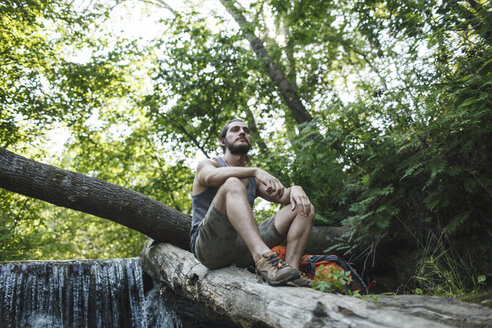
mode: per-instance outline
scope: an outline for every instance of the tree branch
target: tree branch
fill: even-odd
[[[207,152],[194,136],[191,135],[184,127],[168,116],[162,113],[159,113],[164,119],[168,121],[173,125],[179,130],[194,143],[196,147],[200,149],[204,155],[208,158],[210,158],[210,157]]]
[[[145,3],[149,3],[156,6],[169,10],[175,17],[178,14],[174,9],[165,2],[162,0],[155,0],[155,2],[150,0],[140,0]]]
[[[279,90],[282,98],[289,108],[295,120],[299,124],[308,122],[313,119],[306,109],[297,93],[295,86],[287,79],[284,73],[273,60],[268,53],[263,43],[263,41],[256,37],[251,26],[251,23],[246,20],[240,9],[237,8],[233,0],[220,0],[223,5],[239,25],[241,30],[245,35],[256,55],[263,60],[268,74]]]

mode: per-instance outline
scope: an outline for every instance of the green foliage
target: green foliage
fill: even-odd
[[[416,274],[413,278],[417,287],[414,293],[421,294],[428,294],[440,296],[445,296],[464,295],[469,289],[474,293],[480,290],[486,280],[485,275],[479,274],[475,268],[470,267],[461,257],[458,251],[452,248],[450,242],[451,240],[445,231],[438,237],[430,232],[426,242],[423,255],[417,266]],[[472,281],[471,289],[467,281]]]
[[[23,259],[25,255],[28,258],[36,258],[34,255],[36,248],[54,241],[51,236],[41,233],[45,221],[41,219],[41,209],[35,205],[35,201],[19,195],[14,194],[1,190],[0,194],[2,201],[0,207],[1,222],[0,229],[0,258],[12,260]]]
[[[49,155],[43,140],[51,129],[61,127],[72,132],[73,147],[86,150],[102,146],[93,143],[96,138],[91,121],[98,110],[107,113],[108,120],[114,123],[122,106],[117,106],[128,92],[137,93],[131,83],[135,78],[131,76],[135,69],[134,63],[138,61],[141,50],[132,42],[120,39],[109,44],[104,33],[93,33],[108,16],[108,9],[98,4],[90,4],[83,8],[75,8],[71,2],[59,1],[8,1],[1,4],[0,37],[1,60],[0,71],[0,146],[9,148],[35,160],[70,169],[79,168],[82,173],[92,174],[98,169],[93,163],[103,164],[105,158],[94,156],[95,162],[86,161],[83,168],[79,157],[72,157],[76,152]],[[1,208],[0,241],[2,246],[0,256],[1,260],[117,257],[138,256],[145,239],[142,235],[116,224],[71,211],[56,209],[45,203],[3,191],[0,195]],[[111,177],[121,163],[114,159],[107,164],[101,176]],[[86,58],[76,58],[85,51],[92,54]]]
[[[451,233],[477,227],[482,220],[483,214],[490,213],[489,203],[491,195],[490,170],[484,158],[489,158],[491,149],[490,91],[490,72],[482,77],[478,74],[470,76],[472,70],[476,71],[488,65],[486,57],[478,61],[465,63],[451,82],[446,76],[441,85],[435,86],[430,96],[423,101],[428,108],[424,117],[411,123],[411,129],[403,133],[397,130],[386,131],[382,136],[373,136],[372,141],[364,142],[365,148],[373,149],[378,146],[380,151],[364,160],[359,167],[362,181],[365,185],[361,200],[353,204],[351,210],[356,214],[347,220],[352,224],[362,224],[365,229],[375,226],[385,229],[391,218],[404,215],[406,219],[409,213],[402,213],[406,208],[402,204],[409,203],[417,205],[421,221],[425,218],[439,218],[439,226]],[[456,77],[460,81],[474,80],[468,86],[455,82]],[[467,225],[463,224],[472,216],[474,220]],[[408,225],[421,223],[407,221]]]
[[[457,248],[459,240],[474,240],[477,245],[484,242],[490,227],[491,172],[489,163],[492,154],[491,133],[491,88],[490,5],[484,2],[454,2],[413,1],[405,3],[390,1],[337,2],[319,9],[316,1],[300,11],[301,2],[271,1],[274,10],[295,38],[298,53],[310,54],[319,63],[330,59],[330,70],[348,66],[346,72],[359,68],[371,74],[359,76],[356,100],[350,103],[336,102],[331,105],[318,100],[313,122],[297,133],[291,133],[286,151],[266,162],[269,168],[285,181],[298,183],[304,186],[316,208],[318,221],[334,224],[341,223],[352,227],[351,235],[359,237],[353,241],[365,244],[387,234],[404,236],[417,247],[425,243],[427,233],[449,234],[449,249]],[[470,286],[477,275],[465,272],[467,267],[487,267],[486,263],[470,253],[471,260],[452,269],[440,269],[463,280],[458,288],[444,288],[458,293]],[[323,47],[322,36],[331,34],[331,45],[347,52],[347,58],[336,63],[337,53]],[[348,13],[337,16],[339,24],[318,25],[319,16],[328,21],[344,5]],[[296,61],[297,75],[310,67],[303,57]],[[316,44],[319,57],[303,48],[303,44]],[[358,23],[358,30],[351,30],[350,18]],[[362,61],[351,61],[350,53],[356,53]],[[316,79],[320,89],[331,83]],[[300,81],[299,90],[309,83],[307,78]],[[464,258],[468,247],[464,247],[458,253]],[[342,30],[351,31],[351,39],[343,34]],[[432,293],[429,287],[420,289]]]
[[[332,293],[336,293],[349,294],[348,285],[352,280],[351,276],[349,271],[345,271],[338,268],[332,267],[324,270],[324,265],[320,265],[320,266],[314,278],[313,289],[319,290],[323,292]]]
[[[109,221],[98,218],[85,214],[61,208],[56,208],[51,205],[15,194],[2,191],[0,195],[3,201],[0,211],[2,219],[0,227],[0,260],[22,260],[51,259],[55,260],[68,259],[137,257],[147,237],[137,232]]]
[[[250,52],[241,47],[237,36],[230,35],[227,30],[214,34],[207,28],[205,20],[194,13],[190,15],[180,15],[171,20],[168,38],[156,41],[155,46],[159,53],[153,75],[154,87],[151,93],[144,98],[142,105],[153,127],[156,137],[163,142],[170,139],[175,143],[174,149],[192,157],[197,148],[208,158],[218,150],[217,138],[223,125],[233,117],[240,117],[244,119],[248,116],[248,102],[253,98],[259,86],[269,84],[254,70],[261,65]]]
[[[69,125],[87,119],[93,106],[99,105],[105,93],[120,96],[122,92],[115,92],[115,84],[120,80],[119,73],[108,63],[106,54],[94,55],[89,63],[85,64],[74,63],[67,59],[69,51],[86,47],[101,48],[106,41],[90,39],[88,31],[96,25],[97,18],[106,10],[99,5],[82,13],[77,12],[67,1],[8,1],[1,6],[2,19],[0,23],[0,46],[2,57],[0,91],[0,146],[13,146],[20,142],[32,142],[46,133],[45,126],[58,122],[63,122]]]
[[[437,265],[436,260],[432,257],[431,257],[425,261],[422,270],[426,272],[424,275],[415,277],[419,281],[419,285],[425,288],[416,288],[417,294],[432,294],[438,296],[450,296],[463,294],[464,289],[463,287],[463,283],[457,271],[453,271],[443,270]]]

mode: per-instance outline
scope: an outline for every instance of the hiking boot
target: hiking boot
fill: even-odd
[[[299,271],[299,273],[300,277],[291,281],[290,280],[287,284],[292,286],[299,287],[303,287],[312,288],[313,286],[314,281],[303,273],[304,272]]]
[[[287,264],[281,259],[280,259],[276,253],[271,251],[269,252],[263,253],[261,258],[256,263],[256,274],[269,284],[273,286],[283,285],[292,280],[299,279],[299,272]]]

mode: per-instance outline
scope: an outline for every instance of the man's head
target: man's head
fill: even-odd
[[[243,120],[239,119],[233,119],[226,124],[222,131],[220,135],[220,140],[221,146],[225,154],[227,148],[233,154],[247,154],[247,153],[251,147],[251,140],[250,131],[248,126]]]

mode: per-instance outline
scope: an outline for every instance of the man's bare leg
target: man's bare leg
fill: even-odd
[[[282,236],[287,236],[287,242],[285,262],[294,268],[299,269],[299,265],[302,255],[304,255],[305,248],[310,235],[315,213],[314,207],[311,204],[311,211],[307,216],[301,215],[296,208],[293,212],[290,206],[286,206],[277,213],[275,219],[275,227]]]
[[[236,178],[229,178],[219,189],[213,201],[215,208],[227,216],[232,225],[244,241],[256,263],[258,261],[263,253],[270,251],[262,239],[255,221],[252,210],[248,202],[246,189],[242,181]]]

